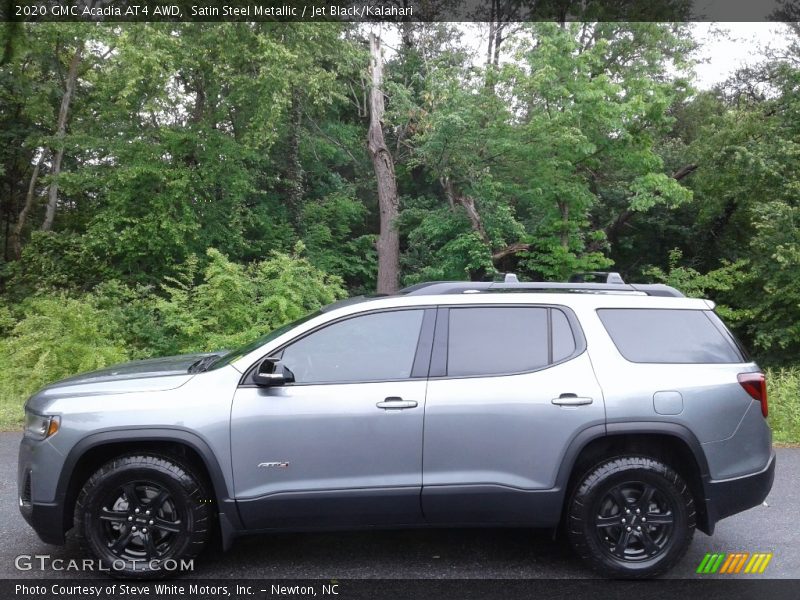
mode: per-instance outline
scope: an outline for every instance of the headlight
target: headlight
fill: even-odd
[[[38,440],[43,440],[57,432],[60,424],[60,417],[56,416],[45,416],[26,411],[25,415],[24,436]]]

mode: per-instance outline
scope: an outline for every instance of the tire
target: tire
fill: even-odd
[[[593,467],[576,484],[568,502],[568,538],[573,549],[590,567],[605,577],[633,579],[655,577],[671,569],[686,553],[693,537],[696,524],[694,499],[686,483],[672,468],[652,458],[641,456],[622,456],[607,460]]]
[[[203,549],[208,541],[212,512],[205,484],[178,458],[153,454],[134,454],[115,458],[105,464],[88,479],[77,498],[75,510],[75,529],[83,551],[98,560],[94,569],[102,569],[114,577],[157,579],[179,574],[183,567],[195,558]]]

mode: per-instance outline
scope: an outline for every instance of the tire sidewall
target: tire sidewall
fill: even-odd
[[[194,555],[192,548],[198,541],[195,532],[195,524],[206,510],[193,493],[197,486],[196,479],[178,466],[168,463],[169,467],[156,461],[146,464],[149,457],[136,456],[113,461],[92,476],[84,488],[76,510],[76,519],[82,544],[99,560],[102,569],[109,569],[108,573],[113,576],[133,578],[147,577],[154,578],[169,576],[175,574],[157,566],[173,559],[180,566],[181,560]],[[152,482],[167,489],[173,502],[178,506],[181,519],[185,524],[168,553],[153,562],[146,559],[132,561],[113,554],[107,546],[102,529],[103,525],[98,516],[103,503],[109,494],[132,481],[141,482]]]
[[[636,578],[651,577],[662,573],[670,568],[684,555],[693,536],[695,524],[694,520],[693,501],[684,483],[676,473],[661,463],[648,458],[627,457],[621,460],[609,461],[591,470],[576,487],[570,502],[570,527],[569,536],[575,548],[600,574],[618,578]],[[638,561],[627,561],[614,557],[602,544],[596,531],[595,517],[598,513],[600,502],[613,487],[630,482],[651,484],[667,499],[674,518],[671,533],[665,549],[655,557]],[[597,473],[604,469],[609,471],[598,477]]]

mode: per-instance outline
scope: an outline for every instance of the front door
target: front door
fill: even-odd
[[[434,310],[409,309],[366,313],[330,323],[290,343],[281,352],[281,361],[295,374],[295,383],[278,387],[239,386],[234,399],[231,423],[231,443],[236,497],[245,526],[252,529],[338,527],[418,523],[421,519],[420,503],[423,419]]]

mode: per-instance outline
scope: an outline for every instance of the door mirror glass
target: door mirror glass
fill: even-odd
[[[280,386],[295,381],[294,374],[277,358],[270,357],[263,360],[258,366],[253,376],[253,380],[256,385],[265,387]]]

